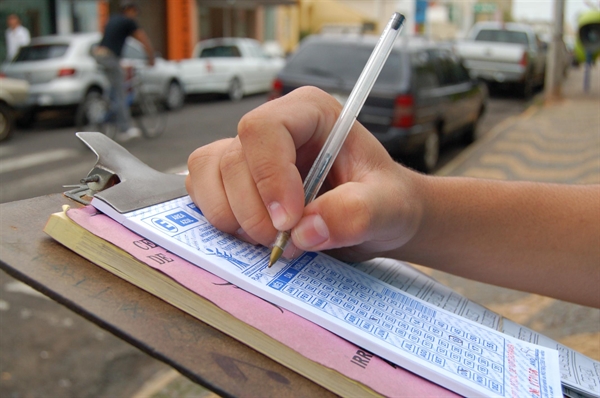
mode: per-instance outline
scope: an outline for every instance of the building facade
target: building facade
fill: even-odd
[[[292,51],[298,41],[298,0],[138,0],[141,11],[138,21],[148,34],[156,50],[166,58],[176,60],[189,57],[196,42],[202,39],[227,36],[256,38],[261,41],[275,41],[286,51]],[[0,5],[0,29],[5,32],[7,16],[14,13],[20,16],[24,26],[30,30],[32,37],[51,34],[66,34],[76,32],[101,31],[110,14],[118,11],[119,0],[1,0]],[[5,44],[3,36],[0,42],[0,60],[5,58]]]
[[[56,33],[57,29],[57,13],[56,15],[58,0],[2,0],[0,3],[0,29],[2,33],[0,43],[0,63],[6,59],[6,46],[4,33],[7,28],[7,17],[11,14],[17,14],[21,20],[22,24],[30,31],[31,36],[36,36]]]
[[[511,20],[512,0],[176,0],[138,0],[141,10],[139,21],[150,37],[157,51],[168,59],[177,60],[189,57],[195,44],[199,40],[217,37],[248,37],[278,45],[285,54],[295,50],[299,41],[306,35],[323,32],[348,32],[380,34],[393,12],[402,12],[407,18],[403,34],[421,34],[438,39],[451,39],[464,36],[473,23],[482,20]],[[0,5],[0,29],[6,30],[6,17],[11,13],[17,13],[33,36],[91,31],[101,31],[110,14],[118,10],[119,0],[1,0]],[[5,58],[5,44],[3,39],[0,43],[0,60]]]

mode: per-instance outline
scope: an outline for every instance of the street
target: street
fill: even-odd
[[[5,202],[28,198],[50,193],[63,192],[62,185],[75,184],[88,173],[95,163],[95,155],[76,138],[74,126],[64,126],[68,121],[67,114],[55,112],[48,113],[39,115],[37,124],[30,130],[18,130],[10,141],[0,144],[0,169],[2,185],[0,201]],[[140,140],[128,142],[125,146],[130,152],[154,169],[165,172],[185,169],[188,156],[193,149],[218,139],[235,135],[238,121],[242,115],[266,101],[264,96],[253,96],[236,103],[210,97],[199,97],[191,99],[183,109],[177,112],[168,113],[166,133],[153,140]],[[54,115],[55,119],[43,120]]]
[[[13,138],[0,144],[0,203],[24,199],[64,191],[62,185],[75,184],[95,165],[95,155],[75,137],[75,129],[69,122],[69,114],[65,112],[47,112],[38,115],[36,124],[30,129],[18,129]],[[190,98],[182,110],[168,113],[166,133],[153,140],[140,140],[128,143],[124,146],[134,155],[154,169],[164,172],[185,171],[187,159],[193,149],[219,139],[235,136],[238,121],[245,113],[267,101],[265,95],[255,95],[236,102],[208,96]],[[527,102],[506,93],[498,93],[490,98],[487,111],[480,125],[480,132],[484,134],[504,119],[522,112],[527,106]],[[438,168],[442,166],[464,149],[464,145],[450,142],[444,149]]]
[[[131,396],[157,373],[169,369],[162,364],[0,271],[0,350],[2,354],[0,365],[0,397],[100,397]],[[0,144],[0,202],[4,203],[64,191],[63,185],[75,184],[88,173],[95,163],[95,155],[76,139],[73,127],[64,115],[54,113],[41,115],[32,129],[19,129],[11,140]],[[132,154],[159,171],[172,172],[185,170],[188,156],[196,148],[215,140],[235,136],[237,123],[242,115],[266,101],[266,95],[257,95],[235,102],[210,97],[190,98],[180,111],[169,113],[166,133],[154,140],[137,140],[124,145]],[[530,103],[508,94],[496,94],[490,98],[487,112],[482,121],[480,128],[483,135],[499,123],[524,111]],[[450,143],[443,151],[439,167],[443,167],[464,149],[464,144]]]

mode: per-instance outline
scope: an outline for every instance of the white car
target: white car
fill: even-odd
[[[476,23],[471,29],[466,39],[455,43],[455,50],[463,60],[472,77],[480,79],[494,84],[515,85],[520,89],[522,95],[526,98],[531,96],[535,87],[543,85],[546,71],[547,45],[541,41],[531,26],[523,24],[486,21]]]
[[[88,99],[106,91],[109,86],[108,81],[91,54],[93,46],[97,45],[101,39],[101,33],[84,33],[68,35],[53,35],[34,38],[29,45],[21,48],[12,62],[6,63],[2,66],[2,72],[8,77],[27,80],[31,86],[25,110],[24,123],[32,122],[37,110],[58,107],[78,107]],[[182,86],[178,76],[179,69],[177,63],[157,57],[155,65],[151,67],[146,65],[146,56],[141,43],[129,37],[124,48],[122,60],[123,66],[135,66],[140,73],[145,89],[161,98],[167,108],[174,109],[181,107],[184,100]]]
[[[254,39],[244,38],[218,38],[201,41],[195,47],[191,58],[180,61],[180,75],[185,94],[212,93],[227,94],[231,100],[235,101],[239,100],[245,95],[269,91],[276,74],[285,66],[284,58],[270,56],[264,51],[260,43]]]
[[[29,89],[29,85],[27,81],[8,78],[4,77],[0,77],[0,141],[8,139],[11,135],[14,129],[15,108],[26,101]]]

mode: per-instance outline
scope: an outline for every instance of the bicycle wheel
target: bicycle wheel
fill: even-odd
[[[166,127],[166,113],[162,111],[157,98],[139,89],[138,94],[138,113],[135,118],[138,125],[146,138],[154,138],[162,134]]]
[[[78,108],[76,116],[76,126],[78,132],[100,132],[106,135],[110,138],[114,138],[117,129],[115,125],[107,121],[109,110],[109,102],[104,98],[100,92],[94,91],[90,91],[85,97],[83,102]]]

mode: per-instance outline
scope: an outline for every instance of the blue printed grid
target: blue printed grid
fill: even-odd
[[[502,395],[504,373],[503,369],[504,347],[498,342],[486,340],[475,326],[465,330],[449,323],[451,318],[447,319],[437,311],[411,298],[399,291],[390,289],[387,285],[375,283],[371,280],[366,280],[363,273],[337,266],[325,267],[312,261],[316,255],[312,253],[307,253],[291,264],[269,283],[270,287],[321,310],[375,337],[439,367],[444,368],[493,392]]]

